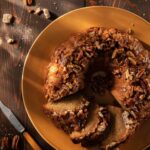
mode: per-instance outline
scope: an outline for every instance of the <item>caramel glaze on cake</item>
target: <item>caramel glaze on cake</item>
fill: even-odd
[[[111,125],[107,119],[97,115],[101,113],[101,106],[93,110],[89,109],[89,102],[84,99],[72,99],[70,96],[78,92],[85,93],[87,85],[95,89],[97,88],[102,89],[104,88],[111,93],[122,108],[122,109],[110,109],[108,106],[108,110],[112,115],[110,116],[115,118],[114,125],[117,128],[109,134],[101,144],[101,146],[108,147],[112,147],[126,139],[134,130],[141,120],[150,117],[150,52],[143,47],[140,41],[128,33],[112,28],[93,27],[84,32],[73,35],[65,42],[55,49],[55,53],[51,58],[48,68],[48,72],[45,84],[45,96],[48,101],[44,106],[45,112],[53,119],[56,124],[66,132],[70,134],[71,139],[76,143],[80,143],[84,146],[96,142],[103,138],[103,134],[107,128]],[[100,58],[103,63],[96,72],[93,72],[91,68],[94,61]],[[126,132],[123,138],[117,135],[115,137],[114,132],[119,132],[117,122],[120,121],[123,128],[122,132]],[[93,74],[93,81],[88,80],[88,72],[92,72]],[[107,74],[105,77],[103,71],[106,70],[100,68],[107,68]],[[109,137],[114,137],[115,141],[111,141]],[[100,78],[100,82],[96,81]],[[106,83],[102,80],[106,80]],[[116,117],[112,116],[116,114]],[[122,112],[123,108],[124,112]]]

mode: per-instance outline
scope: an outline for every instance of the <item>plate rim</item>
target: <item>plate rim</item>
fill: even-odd
[[[83,7],[76,9],[72,10],[60,16],[56,19],[48,24],[38,35],[35,39],[28,51],[24,61],[22,73],[21,78],[21,89],[23,104],[28,117],[32,125],[35,129],[36,131],[45,142],[50,146],[56,149],[57,150],[63,150],[59,148],[55,145],[55,144],[49,141],[45,137],[39,130],[34,123],[31,116],[29,111],[28,111],[24,95],[24,78],[25,74],[24,76],[26,65],[27,65],[27,61],[34,45],[36,42],[40,37],[49,27],[60,19],[74,12],[86,9],[95,8],[106,8],[118,10],[124,12],[125,12],[132,15],[137,17],[138,18],[142,21],[149,25],[150,25],[150,21],[149,23],[147,20],[140,16],[128,10],[122,8],[110,6],[85,6],[87,7]],[[149,146],[148,144],[147,148]]]

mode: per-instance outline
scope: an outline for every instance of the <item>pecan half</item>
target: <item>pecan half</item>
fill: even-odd
[[[12,143],[11,148],[14,150],[18,150],[19,149],[19,145],[20,137],[19,135],[15,135],[12,140]]]
[[[112,58],[112,59],[116,58],[117,54],[120,54],[124,52],[124,49],[122,48],[118,48],[120,49],[116,49],[113,51]]]
[[[9,138],[5,136],[6,137],[3,137],[1,141],[0,150],[4,150],[9,148]]]
[[[130,64],[136,65],[137,63],[135,59],[131,57],[128,57],[128,60],[132,63]]]
[[[127,51],[126,55],[129,57],[133,57],[134,59],[135,56],[133,52],[129,51]]]
[[[133,76],[129,73],[129,69],[128,68],[125,72],[126,79],[129,80],[133,80]]]

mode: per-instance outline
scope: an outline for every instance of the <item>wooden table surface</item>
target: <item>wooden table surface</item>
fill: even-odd
[[[51,150],[52,148],[41,138],[33,127],[27,116],[23,103],[21,95],[20,83],[21,79],[23,64],[29,49],[35,39],[42,30],[51,22],[55,19],[63,14],[75,9],[82,7],[93,5],[97,5],[118,7],[126,9],[131,11],[141,16],[150,22],[150,0],[90,0],[35,0],[35,5],[29,8],[40,6],[42,8],[48,8],[52,13],[52,18],[49,20],[45,19],[43,15],[37,16],[39,15],[29,14],[27,10],[29,7],[25,6],[21,0],[0,0],[0,37],[3,42],[0,46],[0,98],[14,113],[19,119],[29,132],[35,139],[44,150]],[[0,111],[0,140],[4,135],[11,136],[17,134],[17,132],[10,124],[5,118]],[[15,18],[13,24],[9,25],[5,25],[1,20],[4,13],[11,13]],[[30,146],[22,139],[22,143],[21,150],[31,150]],[[16,44],[11,45],[6,42],[7,37],[12,37],[16,40]]]

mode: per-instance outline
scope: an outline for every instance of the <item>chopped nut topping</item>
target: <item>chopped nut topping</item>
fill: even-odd
[[[119,54],[123,53],[124,49],[122,48],[118,49],[116,49],[114,50],[112,55],[112,59],[116,58],[117,54]]]
[[[143,93],[143,89],[139,86],[134,86],[134,91],[135,91]]]
[[[102,47],[98,41],[97,42],[96,40],[95,45],[97,49],[101,49]]]
[[[134,65],[138,64],[137,63],[136,60],[131,57],[128,57],[128,60]]]
[[[133,31],[130,27],[127,31],[128,34],[133,34]]]
[[[145,95],[140,95],[139,98],[141,100],[143,100],[145,97]]]
[[[128,68],[125,73],[127,81],[128,79],[131,80],[133,79],[133,76],[130,74]]]
[[[127,54],[126,52],[127,56],[135,58],[134,57],[136,56],[132,53],[134,52],[128,51],[127,50]]]
[[[117,54],[117,50],[114,50],[112,55],[112,59],[116,58]]]
[[[58,67],[56,65],[52,65],[49,70],[49,73],[53,74],[57,72],[58,71]]]
[[[89,36],[92,37],[94,37],[95,33],[93,32],[89,32]]]

